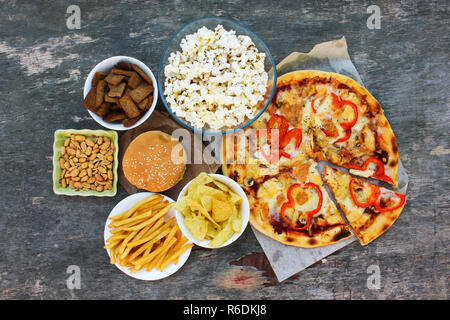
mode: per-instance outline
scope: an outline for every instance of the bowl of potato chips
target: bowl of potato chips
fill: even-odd
[[[250,212],[248,199],[243,189],[233,180],[225,176],[218,174],[207,174],[203,172],[190,182],[182,189],[174,206],[177,222],[181,230],[186,237],[196,245],[206,248],[219,248],[227,246],[239,238],[244,231],[248,223]]]

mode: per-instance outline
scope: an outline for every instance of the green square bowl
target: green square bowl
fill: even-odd
[[[101,197],[110,196],[115,196],[117,192],[117,183],[118,179],[117,175],[118,161],[118,136],[116,131],[102,130],[94,130],[84,129],[80,130],[72,129],[60,129],[55,131],[54,137],[53,154],[53,192],[58,195],[79,196],[94,196]],[[111,190],[107,190],[100,192],[93,190],[86,191],[79,189],[72,189],[68,187],[64,188],[59,182],[59,178],[62,170],[59,161],[61,154],[61,148],[64,144],[65,139],[70,136],[71,133],[93,137],[108,137],[113,142],[115,147],[114,156],[113,173],[114,175],[113,186]]]

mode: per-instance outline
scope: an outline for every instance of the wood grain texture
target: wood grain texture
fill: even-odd
[[[70,1],[35,1],[31,2],[3,1],[0,13],[0,88],[2,100],[0,119],[0,171],[2,212],[0,216],[0,299],[312,299],[449,299],[449,185],[450,154],[449,137],[449,85],[449,1],[310,1],[188,1],[116,1],[107,5],[101,1],[77,1],[81,11],[81,30],[68,30],[65,22]],[[103,227],[109,211],[128,194],[120,187],[115,198],[80,198],[53,195],[51,181],[53,132],[61,128],[101,128],[82,107],[82,90],[86,76],[94,65],[109,56],[128,55],[141,59],[155,74],[164,47],[173,33],[184,24],[196,18],[215,15],[235,19],[257,33],[270,49],[277,63],[293,51],[307,52],[317,43],[346,36],[350,55],[366,86],[382,105],[396,135],[402,161],[409,175],[408,200],[405,210],[392,228],[367,248],[354,243],[282,283],[274,283],[274,276],[250,227],[234,245],[217,250],[194,249],[187,263],[173,276],[157,282],[143,282],[127,277],[110,264],[103,246]],[[381,30],[369,30],[366,25],[368,5],[377,4],[381,10]],[[68,265],[78,265],[81,270],[81,289],[69,290],[66,285]],[[367,267],[378,264],[381,274],[380,290],[367,289]],[[160,100],[156,108],[164,110]]]

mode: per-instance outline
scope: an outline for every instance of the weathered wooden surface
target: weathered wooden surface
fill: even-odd
[[[448,299],[449,253],[449,160],[450,156],[449,135],[449,1],[318,1],[307,2],[293,1],[203,1],[163,1],[159,2],[125,1],[108,4],[98,1],[76,1],[81,10],[81,29],[72,31],[66,27],[67,9],[71,1],[50,2],[32,1],[27,2],[1,1],[0,20],[0,86],[1,94],[0,135],[1,194],[0,235],[0,299],[209,299],[214,298],[259,299],[358,299],[362,298],[385,299]],[[142,282],[128,277],[110,264],[103,246],[103,230],[106,217],[115,204],[127,195],[121,187],[115,198],[86,198],[54,196],[51,181],[53,132],[60,128],[100,128],[82,107],[82,89],[86,75],[97,62],[114,55],[129,55],[142,60],[156,73],[161,53],[169,38],[179,27],[193,19],[212,15],[230,17],[249,27],[265,41],[277,62],[293,51],[307,52],[318,42],[346,37],[351,57],[368,89],[379,99],[395,132],[402,160],[410,179],[407,205],[399,219],[389,231],[371,245],[364,247],[355,242],[313,266],[279,284],[250,228],[231,246],[218,250],[195,249],[184,267],[171,277],[157,282]],[[380,6],[382,16],[380,30],[369,30],[366,25],[367,7],[373,4]],[[67,267],[75,264],[81,269],[81,289],[69,290],[66,284]],[[378,265],[380,270],[380,289],[370,290],[367,285],[369,265]]]

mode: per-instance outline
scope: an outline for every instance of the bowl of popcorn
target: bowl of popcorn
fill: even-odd
[[[196,132],[207,134],[223,134],[233,132],[248,126],[264,112],[272,98],[275,90],[276,78],[276,66],[270,51],[260,38],[246,27],[232,20],[218,17],[209,17],[192,21],[179,29],[171,39],[165,49],[160,61],[158,73],[158,82],[159,94],[165,106],[174,119],[182,125]]]

